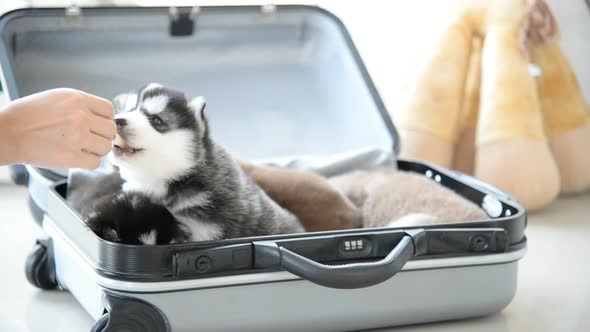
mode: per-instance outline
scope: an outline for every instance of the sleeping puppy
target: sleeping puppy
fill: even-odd
[[[107,241],[136,245],[142,244],[151,245],[181,242],[187,239],[189,235],[181,229],[181,225],[177,222],[169,211],[162,205],[152,201],[151,197],[139,192],[128,191],[115,193],[102,198],[94,204],[93,209],[88,215],[85,221],[88,227],[96,234]]]
[[[181,91],[153,83],[144,87],[127,99],[133,101],[123,103],[126,110],[116,115],[117,133],[110,156],[113,164],[118,167],[124,181],[123,192],[137,192],[149,197],[154,202],[162,205],[170,212],[190,241],[201,241],[253,236],[302,232],[303,228],[298,219],[267,196],[240,168],[238,164],[227,151],[213,140],[204,111],[205,103],[201,96],[189,101]]]
[[[487,214],[475,204],[449,189],[420,174],[381,168],[373,171],[356,171],[329,179],[330,183],[340,190],[358,206],[362,209],[364,227],[393,227],[416,226],[458,222],[477,221],[488,219]]]
[[[361,211],[354,204],[323,177],[310,172],[292,170],[283,168],[257,165],[244,161],[239,161],[242,170],[259,186],[264,190],[266,194],[281,206],[294,214],[301,222],[306,230],[310,232],[357,228],[362,226],[362,218]]]
[[[148,196],[135,192],[121,192],[122,180],[118,172],[100,174],[79,171],[70,173],[67,196],[68,203],[79,213],[86,224],[95,234],[108,241],[126,244],[165,244],[184,241],[188,237],[186,233],[181,230],[177,222],[165,207],[152,201]]]

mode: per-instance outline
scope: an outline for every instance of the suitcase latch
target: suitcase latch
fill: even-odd
[[[81,16],[82,10],[81,12],[81,8],[77,5],[71,5],[65,9],[65,15],[68,17],[77,17]]]
[[[273,23],[277,21],[278,19],[278,9],[276,5],[268,4],[260,6],[259,18],[260,20],[266,23]]]
[[[81,7],[75,4],[73,4],[65,8],[65,14],[62,20],[62,25],[65,27],[79,27],[82,23],[82,11]]]
[[[200,11],[200,7],[183,8],[175,7],[171,7],[169,11],[170,22],[170,26],[169,31],[171,36],[189,36],[193,35],[194,31],[195,23],[195,18]]]

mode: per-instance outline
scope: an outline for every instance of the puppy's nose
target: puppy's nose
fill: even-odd
[[[127,124],[127,123],[126,119],[121,118],[117,118],[114,120],[118,129],[120,129],[126,126]]]

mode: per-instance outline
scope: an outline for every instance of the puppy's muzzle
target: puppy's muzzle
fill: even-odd
[[[123,118],[117,118],[113,121],[115,121],[118,131],[126,126],[127,126],[127,120]]]

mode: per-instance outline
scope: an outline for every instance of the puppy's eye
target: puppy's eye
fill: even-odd
[[[156,126],[160,126],[164,125],[164,123],[162,119],[156,115],[152,115],[148,117],[148,119],[152,125]]]

